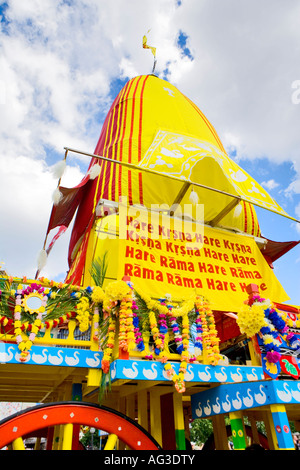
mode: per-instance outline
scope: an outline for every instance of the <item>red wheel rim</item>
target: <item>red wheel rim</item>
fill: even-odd
[[[88,403],[76,402],[64,402],[44,405],[40,405],[16,414],[0,422],[0,449],[8,445],[18,438],[21,438],[38,430],[49,427],[71,423],[74,424],[80,424],[96,428],[111,434],[115,434],[122,441],[133,450],[158,450],[160,447],[150,434],[140,426],[133,420],[118,412],[109,408]]]

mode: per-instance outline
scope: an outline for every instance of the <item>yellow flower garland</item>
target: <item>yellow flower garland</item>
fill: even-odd
[[[210,308],[208,302],[201,298],[197,297],[195,304],[198,311],[202,326],[202,333],[203,343],[205,347],[207,353],[208,363],[212,365],[216,365],[221,357],[219,347],[219,340],[217,336],[217,332],[214,319],[213,313]]]
[[[123,281],[113,281],[106,287],[105,292],[106,297],[110,299],[112,301],[121,301],[129,295],[131,290],[127,283]]]
[[[187,366],[190,359],[190,355],[188,350],[189,344],[189,323],[188,312],[184,312],[182,316],[182,338],[183,350],[181,354],[181,362],[178,377],[179,378],[175,377],[175,388],[179,393],[183,393],[185,390],[184,376],[186,372]],[[175,312],[173,308],[172,314]]]
[[[264,312],[264,307],[256,304],[254,304],[250,307],[249,305],[244,304],[238,313],[237,319],[237,323],[240,329],[241,333],[244,333],[250,338],[254,336],[260,331],[262,327],[267,325]]]
[[[168,315],[169,311],[168,307],[153,299],[147,294],[142,292],[137,289],[135,289],[140,297],[145,303],[149,311],[156,310],[159,314],[163,314]],[[185,300],[181,306],[172,309],[172,315],[175,317],[180,317],[188,313],[193,310],[196,298],[196,295],[192,295],[189,299]]]
[[[180,392],[185,391],[184,378],[188,363],[196,358],[191,358],[188,350],[189,344],[189,313],[193,311],[196,305],[201,320],[203,332],[202,336],[207,354],[208,363],[213,365],[217,364],[220,357],[219,348],[219,342],[213,314],[207,302],[195,294],[182,302],[181,306],[171,308],[165,304],[152,299],[148,294],[136,291],[147,306],[151,332],[153,336],[156,348],[159,352],[158,359],[165,363],[165,369],[171,376],[176,388]],[[135,335],[133,322],[132,301],[132,289],[125,281],[113,281],[103,290],[100,286],[90,287],[86,290],[86,294],[77,286],[68,286],[71,291],[79,291],[73,297],[78,299],[76,316],[81,331],[86,331],[89,327],[91,314],[93,315],[94,327],[94,340],[99,340],[99,311],[98,307],[101,303],[105,319],[109,315],[109,323],[107,341],[103,352],[102,369],[108,373],[116,338],[116,318],[112,308],[119,306],[118,312],[119,316],[119,347],[126,351],[135,348]],[[182,346],[181,359],[179,373],[175,374],[171,364],[166,363],[168,357],[164,350],[164,337],[160,332],[160,328],[156,319],[156,313],[182,319],[182,325],[181,332],[178,332]],[[249,321],[241,310],[240,319],[241,328],[250,333],[261,325],[260,311],[252,307],[252,315],[255,320],[250,328]],[[25,326],[18,322],[18,310],[20,306],[16,304],[15,333],[20,335]],[[43,279],[43,283],[51,287],[63,288],[67,285]],[[37,323],[32,325],[32,335],[36,334],[42,323],[37,318]],[[29,338],[27,343],[22,343],[21,348],[31,347]],[[58,293],[52,292],[53,296]]]
[[[91,295],[91,299],[93,303],[98,304],[102,303],[104,299],[105,295],[104,291],[103,290],[100,286],[96,286],[92,288],[94,289],[93,290]]]
[[[87,331],[89,327],[90,309],[90,305],[89,300],[88,298],[83,296],[79,301],[77,307],[77,314],[76,319],[78,320],[79,324],[79,328],[81,332],[83,332]]]

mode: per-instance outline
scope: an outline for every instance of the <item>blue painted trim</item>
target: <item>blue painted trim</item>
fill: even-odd
[[[285,412],[272,412],[273,422],[279,449],[294,449],[294,443],[289,423],[287,416]]]
[[[27,360],[23,364],[69,367],[100,368],[101,366],[101,361],[103,353],[86,349],[82,349],[61,347],[57,347],[39,346],[33,345]],[[20,352],[17,345],[8,343],[0,343],[0,363],[15,364],[20,364]]]
[[[191,396],[192,414],[193,419],[210,416],[240,410],[252,408],[273,404],[300,404],[300,383],[297,381],[280,381],[267,380],[249,383],[231,384],[224,384]]]
[[[27,360],[24,364],[89,368],[101,369],[101,360],[104,353],[83,349],[60,347],[52,347],[37,345],[33,345]],[[239,383],[263,379],[263,372],[261,367],[236,366],[213,366],[198,364],[188,364],[187,371],[185,377],[185,382],[202,383]],[[171,381],[164,369],[164,364],[158,361],[138,360],[131,359],[127,360],[116,359],[111,365],[111,376],[112,382],[119,380],[128,380]],[[16,344],[6,343],[0,343],[0,363],[20,364],[20,352]],[[179,374],[180,362],[171,362],[175,373]]]
[[[244,382],[256,380],[261,380],[263,377],[263,372],[261,367],[236,366],[213,366],[198,364],[189,364],[185,376],[185,381],[198,383],[201,382],[211,383],[236,382]],[[171,381],[164,369],[164,364],[158,361],[134,360],[115,360],[111,366],[111,377],[113,382],[120,379],[125,380],[131,379],[140,380]],[[175,373],[179,372],[180,365],[179,362],[171,362]]]

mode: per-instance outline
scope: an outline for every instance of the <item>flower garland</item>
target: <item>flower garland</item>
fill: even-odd
[[[140,333],[139,322],[139,318],[137,313],[138,309],[138,305],[136,303],[134,299],[133,300],[132,306],[133,316],[133,325],[134,329],[135,341],[137,348],[140,352],[144,351],[145,347],[141,332]]]
[[[111,316],[109,317],[108,336],[108,337],[105,349],[104,348],[103,356],[101,364],[101,368],[106,375],[109,371],[112,353],[114,347],[115,341],[116,323],[115,319]]]
[[[101,364],[104,374],[108,374],[111,361],[113,348],[115,343],[116,325],[116,319],[113,313],[113,309],[119,305],[119,333],[118,338],[119,344],[119,348],[125,351],[132,350],[135,346],[135,336],[133,318],[134,316],[132,310],[133,301],[131,287],[123,281],[114,281],[108,285],[104,292],[97,289],[94,293],[94,301],[103,302],[104,317],[108,319],[109,324],[108,329],[108,336]]]
[[[0,325],[2,325],[4,327],[8,326],[9,329],[11,326],[13,330],[13,327],[14,323],[13,319],[11,319],[4,315],[2,316],[1,314],[0,319]],[[4,335],[6,334],[8,333],[4,333]],[[1,331],[1,327],[0,329]],[[1,336],[0,338],[1,340]]]
[[[266,322],[265,318],[264,309],[261,305],[254,304],[250,305],[244,304],[240,310],[239,310],[237,319],[237,323],[240,329],[241,333],[244,333],[250,338],[254,336],[260,331],[262,327],[266,326]]]
[[[91,299],[94,304],[98,304],[103,303],[104,297],[105,299],[105,294],[103,290],[100,286],[95,286],[91,288]]]
[[[183,393],[185,391],[184,376],[186,372],[188,362],[190,362],[190,357],[188,349],[189,343],[189,322],[188,315],[184,314],[182,318],[182,343],[181,362],[179,370],[178,379],[175,384],[175,388],[179,393]]]
[[[45,311],[48,298],[47,291],[44,294],[44,287],[36,284],[32,284],[25,289],[24,290],[22,285],[19,285],[15,294],[14,321],[14,332],[19,350],[21,351],[20,358],[22,362],[26,361],[33,343],[38,332],[42,326],[42,316]],[[26,303],[28,295],[38,293],[41,297],[41,306],[33,312],[38,314],[33,323],[29,325],[28,323],[22,325],[21,318],[22,308],[26,311],[30,310]],[[26,330],[30,332],[29,337],[23,340],[22,331],[25,335]]]
[[[99,322],[100,315],[99,317],[99,310],[97,306],[94,307],[93,322],[93,341],[98,342],[99,342],[100,337]]]
[[[173,306],[168,294],[164,299],[154,300],[147,294],[135,291],[130,284],[123,281],[110,282],[104,290],[99,286],[83,288],[46,280],[42,278],[44,286],[50,287],[51,291],[30,281],[31,285],[23,290],[20,285],[17,294],[14,314],[16,338],[25,358],[42,323],[42,315],[46,307],[47,299],[51,300],[45,322],[46,327],[74,316],[78,322],[80,331],[87,331],[92,318],[93,324],[93,340],[98,342],[99,348],[103,350],[102,369],[105,374],[109,372],[110,364],[117,339],[119,348],[126,352],[135,348],[139,351],[144,351],[145,347],[140,329],[140,322],[143,318],[143,311],[140,312],[136,300],[139,296],[145,304],[145,310],[155,346],[154,352],[157,359],[163,363],[165,369],[174,382],[176,388],[181,394],[185,389],[184,378],[188,363],[194,361],[196,357],[191,357],[189,350],[190,329],[190,318],[194,319],[194,312],[196,312],[196,328],[197,332],[195,348],[198,357],[205,346],[209,364],[216,364],[219,358],[218,341],[213,314],[207,302],[194,294],[179,306]],[[42,297],[42,305],[33,323],[28,325],[21,322],[21,314],[25,309],[24,297],[32,292],[38,292]],[[166,345],[166,339],[170,328],[173,334],[177,352],[180,356],[179,372],[175,373],[172,364],[168,363],[168,355]],[[104,341],[100,331],[108,320],[108,333]],[[69,311],[68,314],[55,318],[55,312]],[[23,340],[22,332],[31,332],[29,337]],[[24,284],[28,280],[23,278]],[[153,359],[152,355],[146,357]],[[118,338],[115,337],[118,330]],[[67,303],[63,306],[65,299]],[[103,314],[99,314],[100,309]]]
[[[300,319],[296,318],[297,319],[293,320],[289,317],[287,312],[282,312],[282,318],[285,322],[289,329],[290,328],[300,329]]]
[[[125,351],[133,350],[135,346],[134,341],[135,337],[134,332],[133,318],[132,307],[132,296],[131,292],[127,294],[127,297],[123,298],[120,303],[119,318],[119,347]]]
[[[112,301],[120,301],[127,297],[130,293],[131,289],[129,285],[126,282],[122,281],[114,281],[109,284],[108,285],[105,290],[105,296]]]
[[[244,305],[238,313],[237,323],[242,333],[244,333],[249,337],[253,337],[256,333],[260,336],[265,350],[267,363],[272,364],[279,363],[281,358],[281,343],[277,338],[279,332],[287,343],[294,349],[300,346],[299,340],[296,335],[289,331],[289,326],[293,326],[287,322],[287,315],[279,313],[272,303],[270,301],[260,297],[259,295],[254,295],[247,305]]]
[[[185,390],[184,375],[186,371],[187,365],[189,361],[189,354],[188,350],[189,342],[189,322],[187,313],[183,313],[182,326],[182,334],[180,334],[179,326],[176,318],[173,314],[173,306],[170,304],[166,305],[164,301],[162,302],[168,309],[168,319],[170,323],[173,333],[177,352],[181,355],[181,361],[178,374],[176,374],[171,364],[165,363],[164,367],[168,374],[172,379],[174,383],[176,389],[179,393],[183,393]],[[163,327],[165,328],[166,324],[165,319],[165,314],[159,314],[163,317],[164,321]]]
[[[208,302],[201,298],[197,297],[195,304],[197,315],[196,328],[198,328],[197,333],[201,333],[201,336],[197,335],[196,343],[198,350],[203,349],[203,345],[204,343],[207,355],[208,364],[216,365],[221,357],[219,347],[219,339],[217,336],[217,332],[214,319],[213,313],[210,308]]]
[[[279,313],[273,305],[271,308],[266,310],[265,312],[267,316],[272,322],[275,327],[284,338],[286,342],[290,345],[292,349],[297,349],[300,345],[299,339],[294,333],[289,331],[289,327],[293,327],[293,321],[288,322],[288,317],[286,313]],[[296,320],[296,325],[298,321],[300,326],[299,320]]]
[[[148,294],[144,293],[139,290],[135,289],[142,300],[143,300],[149,311],[156,311],[160,314],[169,315],[169,310],[165,302],[160,299],[157,301],[152,299]],[[197,297],[195,294],[188,299],[184,301],[180,307],[173,307],[172,305],[173,311],[173,316],[180,317],[192,311],[193,310],[195,301]]]
[[[81,297],[77,305],[77,314],[76,318],[79,323],[79,329],[82,333],[83,332],[87,331],[89,327],[90,311],[90,303],[88,298],[84,296],[82,297]]]
[[[100,317],[99,312],[99,305],[103,303],[105,296],[105,294],[103,290],[100,286],[95,286],[91,287],[89,286],[86,290],[87,292],[91,294],[91,298],[92,304],[91,309],[93,312],[93,339],[95,342],[99,342],[100,338],[99,321]]]
[[[155,314],[152,310],[149,313],[149,321],[151,333],[155,344],[155,354],[159,357],[163,350],[163,342],[161,336],[160,338],[159,330]],[[152,360],[152,355],[151,358]]]
[[[202,355],[203,349],[203,336],[202,338],[203,331],[201,317],[200,318],[199,304],[197,301],[195,305],[196,317],[196,321],[195,319],[196,327],[196,336],[194,346],[195,357]]]

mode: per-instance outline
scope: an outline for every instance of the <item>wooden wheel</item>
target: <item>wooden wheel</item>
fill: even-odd
[[[105,450],[110,450],[114,449],[118,439],[123,442],[132,450],[158,450],[160,447],[147,431],[140,426],[133,420],[118,412],[109,408],[89,403],[81,402],[63,402],[36,406],[7,418],[0,422],[0,449],[11,444],[14,450],[24,450],[24,446],[23,439],[35,432],[56,426],[62,425],[62,450],[72,450],[73,428],[79,425],[89,426],[106,432],[109,434]]]

